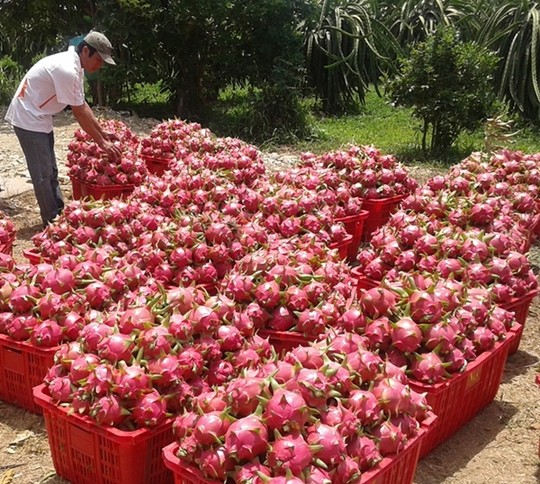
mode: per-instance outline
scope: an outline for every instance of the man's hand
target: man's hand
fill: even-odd
[[[116,145],[109,141],[105,141],[104,145],[102,147],[103,150],[106,151],[110,161],[118,161],[121,159],[122,153],[121,151]]]
[[[113,143],[118,141],[117,136],[113,133],[106,133],[102,130],[99,122],[86,102],[79,106],[71,106],[72,111],[83,130],[91,136],[101,149],[107,153],[110,161],[115,162],[120,160],[122,154],[120,148]]]
[[[103,133],[103,137],[108,141],[114,142],[115,141],[120,141],[120,139],[117,134],[112,132],[108,132],[104,131]]]

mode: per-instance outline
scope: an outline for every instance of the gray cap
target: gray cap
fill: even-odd
[[[116,64],[111,55],[112,53],[112,45],[105,35],[96,31],[92,31],[85,36],[84,40],[87,44],[96,49],[97,52],[103,60],[105,62],[112,65],[116,65]]]

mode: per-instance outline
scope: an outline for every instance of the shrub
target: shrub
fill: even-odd
[[[22,76],[22,67],[9,56],[5,56],[0,59],[0,105],[6,105],[10,103],[20,81]]]
[[[455,30],[448,28],[439,30],[425,41],[418,44],[411,52],[409,57],[402,62],[400,73],[388,84],[388,90],[394,104],[413,108],[413,116],[421,120],[422,148],[426,152],[428,135],[431,139],[430,151],[440,153],[448,150],[463,130],[471,132],[479,127],[495,110],[495,95],[492,83],[492,79],[498,60],[494,53],[471,42],[463,42],[458,39]]]

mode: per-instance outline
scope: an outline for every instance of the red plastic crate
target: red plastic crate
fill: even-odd
[[[369,214],[364,223],[362,238],[363,241],[369,241],[373,232],[387,222],[391,215],[397,208],[406,195],[397,195],[397,196],[379,199],[365,199],[362,203],[362,208],[368,211]]]
[[[88,417],[70,414],[67,408],[57,406],[45,392],[45,385],[34,387],[34,396],[36,403],[42,407],[54,467],[58,475],[71,482],[81,484],[173,484],[173,476],[164,464],[161,450],[175,439],[172,430],[173,419],[169,419],[154,429],[140,429],[133,431],[124,431],[113,428],[99,426]]]
[[[398,454],[386,457],[376,466],[361,475],[360,484],[409,484],[413,482],[419,457],[422,442],[436,423],[437,418],[431,414],[422,424],[416,436],[410,439],[403,450]],[[175,484],[216,484],[219,482],[205,478],[199,469],[182,462],[176,455],[179,444],[175,442],[163,448],[163,458],[166,466],[173,472]]]
[[[348,254],[348,248],[353,239],[353,235],[347,234],[344,238],[344,239],[338,242],[334,242],[330,243],[329,248],[332,249],[338,249],[339,255],[342,259],[346,259]]]
[[[178,442],[173,442],[162,449],[162,457],[167,468],[168,468],[173,472],[174,480],[174,484],[216,484],[221,481],[212,480],[205,478],[200,470],[181,461],[176,455],[178,448]]]
[[[288,351],[300,346],[304,346],[309,344],[317,338],[314,337],[308,338],[301,333],[290,331],[280,331],[268,329],[261,329],[257,334],[263,338],[268,338],[269,342],[274,348],[277,354]]]
[[[347,255],[349,260],[353,260],[356,256],[362,240],[362,236],[364,229],[364,224],[369,215],[368,210],[361,210],[358,214],[337,218],[336,221],[343,223],[348,234],[352,235],[352,239],[350,244],[348,247]]]
[[[385,457],[378,465],[361,475],[360,484],[408,484],[413,483],[416,470],[424,440],[429,437],[430,433],[436,430],[439,418],[433,414],[429,414],[422,424],[416,436],[409,440],[405,448],[397,455]]]
[[[26,342],[16,341],[5,335],[0,334],[0,399],[7,403],[17,406],[36,414],[41,414],[41,407],[34,402],[32,391],[33,387],[41,384],[48,370],[54,363],[54,355],[59,347],[41,348]]]
[[[509,350],[509,354],[514,354],[518,350],[531,303],[533,299],[537,296],[539,290],[533,290],[524,296],[519,298],[515,298],[508,302],[500,304],[501,307],[514,313],[518,326],[514,329],[512,327],[512,331],[515,335],[513,343]]]
[[[356,279],[357,283],[357,297],[361,296],[363,290],[371,289],[380,285],[380,281],[377,281],[364,276],[359,267],[355,267],[351,269],[351,273],[352,277]]]
[[[171,160],[167,159],[151,157],[149,156],[141,155],[141,158],[145,163],[150,174],[156,175],[157,176],[161,176],[169,168],[169,164]]]
[[[74,177],[70,177],[72,185],[72,196],[73,200],[79,200],[82,198],[81,191],[81,182],[75,178]]]
[[[131,184],[121,185],[104,185],[102,186],[85,183],[72,177],[71,176],[73,191],[73,198],[76,200],[88,197],[105,200],[115,198],[124,198],[133,192],[135,185]]]
[[[410,388],[421,393],[427,393],[427,400],[433,411],[438,418],[437,426],[428,433],[422,444],[420,458],[424,457],[440,444],[445,441],[476,415],[479,411],[492,402],[496,395],[501,381],[509,349],[513,343],[514,333],[508,333],[506,340],[497,343],[491,351],[485,352],[468,365],[465,371],[445,381],[434,384],[426,384],[409,379]]]

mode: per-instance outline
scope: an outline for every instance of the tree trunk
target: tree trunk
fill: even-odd
[[[97,102],[98,106],[104,106],[103,85],[100,79],[98,78],[96,82]]]
[[[191,72],[185,76],[182,85],[183,89],[177,93],[178,100],[176,108],[176,115],[182,119],[191,119],[200,117],[203,109],[203,91],[200,77],[195,72]]]
[[[428,122],[424,119],[422,130],[422,151],[425,152],[426,150],[426,145],[427,133],[429,126]]]

